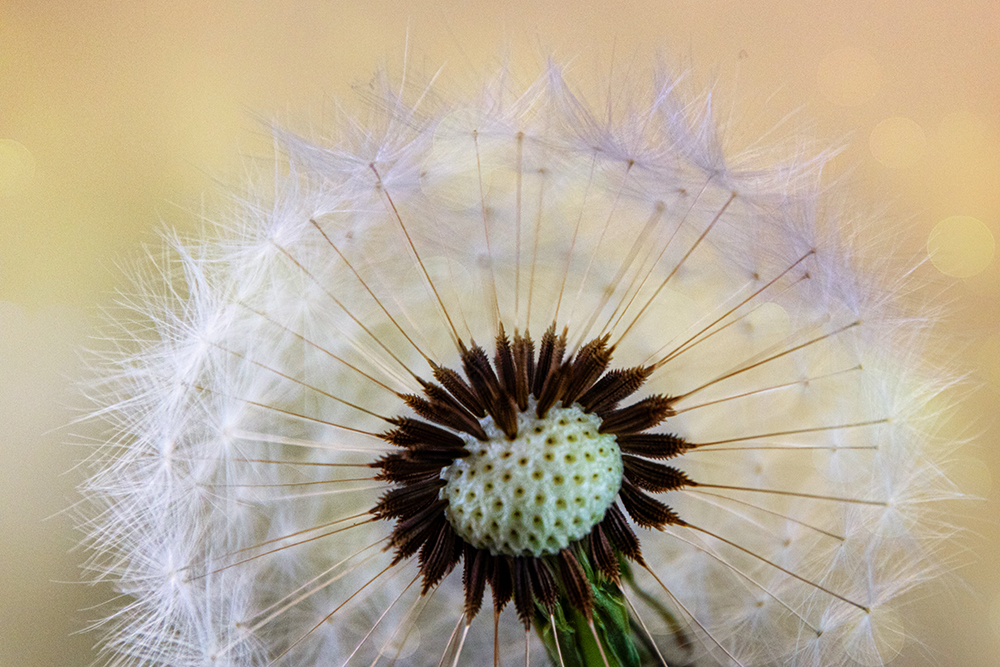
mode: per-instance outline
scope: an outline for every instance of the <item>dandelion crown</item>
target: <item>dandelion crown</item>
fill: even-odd
[[[472,103],[451,102],[432,87],[413,93],[375,77],[378,103],[370,118],[344,122],[337,140],[320,146],[282,134],[287,160],[273,198],[243,198],[205,241],[173,244],[173,254],[124,298],[118,350],[103,368],[99,412],[111,435],[95,457],[84,519],[95,577],[113,581],[128,602],[101,623],[109,665],[404,665],[550,664],[563,666],[714,665],[881,665],[900,653],[907,638],[897,601],[911,588],[937,573],[931,556],[943,531],[926,514],[927,501],[949,495],[928,405],[942,387],[920,359],[928,322],[899,305],[874,259],[855,244],[851,220],[839,219],[817,183],[821,160],[799,157],[761,167],[761,153],[725,156],[705,101],[682,100],[671,79],[658,78],[647,95],[619,95],[595,108],[580,100],[555,66],[524,89],[501,76]]]

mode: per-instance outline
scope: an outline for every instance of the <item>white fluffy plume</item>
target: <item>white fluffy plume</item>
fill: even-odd
[[[657,496],[686,522],[651,530],[635,527],[648,569],[634,565],[625,589],[644,662],[674,665],[881,665],[898,654],[908,636],[899,597],[937,573],[935,554],[948,532],[931,503],[954,494],[939,466],[949,448],[936,438],[933,402],[947,382],[923,358],[930,320],[901,304],[909,282],[893,276],[888,245],[858,241],[883,223],[837,212],[818,182],[822,160],[799,156],[762,166],[762,154],[725,156],[706,100],[683,100],[669,77],[600,107],[587,105],[552,67],[533,85],[517,90],[502,76],[472,102],[451,99],[434,88],[399,93],[378,77],[371,117],[343,122],[336,141],[321,146],[282,134],[286,156],[275,193],[236,200],[201,241],[175,242],[122,300],[116,351],[102,363],[96,416],[107,424],[107,442],[95,453],[83,520],[94,578],[113,581],[122,594],[115,613],[100,623],[109,665],[253,665],[490,664],[497,631],[503,664],[547,664],[542,641],[525,636],[512,610],[465,619],[460,567],[423,596],[417,556],[393,565],[392,524],[368,513],[390,485],[367,465],[393,448],[380,437],[390,416],[410,414],[399,394],[417,394],[433,363],[459,369],[458,340],[489,343],[500,327],[539,336],[552,323],[567,329],[569,349],[609,333],[616,367],[656,365],[642,391],[675,397],[674,415],[657,427],[696,445],[672,462],[698,484]]]

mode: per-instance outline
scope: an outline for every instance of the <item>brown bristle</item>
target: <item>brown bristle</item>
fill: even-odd
[[[650,366],[624,369],[616,369],[608,372],[580,397],[578,402],[585,411],[590,412],[605,413],[615,409],[618,403],[637,391],[645,382],[654,369]]]
[[[551,572],[548,566],[543,560],[535,558],[529,558],[525,560],[529,568],[530,572],[535,601],[539,603],[551,614],[554,610],[558,594],[557,588]]]
[[[393,482],[401,484],[410,484],[425,481],[430,478],[438,478],[442,466],[436,461],[411,461],[400,452],[383,456],[368,466],[381,470],[376,476],[376,480]]]
[[[512,394],[506,391],[502,386],[484,350],[477,345],[472,345],[462,356],[463,367],[473,389],[478,396],[488,415],[492,417],[496,426],[502,430],[509,440],[517,436],[517,410]],[[511,360],[511,366],[508,370],[513,381],[513,369]]]
[[[600,433],[626,434],[639,432],[656,426],[667,417],[673,414],[672,401],[667,397],[657,395],[649,397],[629,406],[601,415],[602,421]]]
[[[675,457],[694,446],[678,436],[670,434],[648,433],[632,434],[619,435],[615,438],[622,452],[628,453],[655,459],[665,459]]]
[[[513,593],[511,575],[507,560],[503,557],[491,556],[492,566],[490,570],[490,584],[493,596],[494,606],[495,612],[499,613],[506,605],[510,600]]]
[[[426,540],[420,550],[419,561],[423,578],[422,593],[426,594],[446,576],[454,567],[460,559],[462,551],[460,539],[444,515],[440,514],[435,520],[430,533],[430,539]]]
[[[540,393],[537,397],[536,414],[539,418],[543,418],[551,408],[561,397],[569,380],[568,374],[560,367],[549,373]]]
[[[536,397],[540,397],[544,390],[545,384],[552,381],[552,376],[556,374],[561,365],[566,346],[566,332],[557,338],[555,334],[555,324],[553,323],[546,332],[542,339],[532,387],[532,392]]]
[[[435,525],[434,520],[439,517],[443,517],[444,510],[447,505],[446,501],[441,500],[431,503],[421,511],[406,519],[397,521],[391,537],[389,547],[397,550],[393,562],[397,563],[415,554],[429,537]]]
[[[423,387],[428,399],[414,395],[401,395],[404,402],[420,416],[436,423],[471,435],[482,441],[487,439],[486,433],[476,419],[441,386],[426,382]]]
[[[508,558],[507,562],[512,574],[513,603],[518,616],[527,631],[530,627],[532,618],[534,614],[534,596],[530,574],[526,558],[519,557],[517,558]]]
[[[461,450],[465,444],[461,438],[452,432],[426,422],[406,417],[389,419],[396,429],[382,435],[383,439],[397,446],[409,448],[422,448],[429,446],[441,449],[450,449]]]
[[[515,334],[513,345],[513,355],[516,368],[515,389],[514,387],[515,401],[521,411],[526,411],[528,407],[528,398],[530,394],[535,371],[534,344],[530,336]]]
[[[496,350],[494,356],[494,363],[503,391],[509,395],[514,395],[517,382],[514,357],[510,341],[506,335],[501,323],[499,332],[496,338]]]
[[[689,479],[684,473],[676,468],[629,455],[622,455],[625,478],[637,487],[650,492],[659,493],[675,490],[688,486],[696,486],[697,484]]]
[[[599,524],[607,536],[609,540],[618,551],[627,558],[640,564],[644,563],[638,539],[617,504],[613,503],[606,512],[604,520]]]
[[[462,356],[463,369],[470,385],[477,395],[485,408],[489,413],[490,402],[502,393],[499,381],[486,353],[480,346],[473,344]]]
[[[612,546],[600,524],[594,526],[588,537],[592,562],[598,571],[616,584],[620,583],[620,572],[618,559],[613,550]]]
[[[490,577],[490,566],[492,558],[488,552],[474,547],[467,543],[463,543],[463,557],[464,561],[463,580],[463,587],[465,595],[465,615],[468,622],[475,617],[481,607],[487,581]]]
[[[477,394],[455,370],[435,365],[431,368],[433,375],[443,387],[477,419],[483,419],[486,415],[485,409]]]
[[[465,449],[458,450],[448,447],[423,446],[418,449],[409,450],[398,454],[403,460],[422,467],[428,464],[435,463],[442,467],[447,467],[457,459],[469,456],[471,452]]]
[[[509,440],[514,440],[517,436],[517,420],[518,410],[512,396],[504,394],[497,401],[491,413],[494,423],[502,430]]]
[[[573,608],[584,613],[587,618],[591,618],[593,607],[593,592],[590,582],[576,557],[570,549],[564,548],[558,552],[558,560],[561,579],[566,591],[566,595]]]
[[[393,488],[383,494],[376,505],[369,512],[380,518],[392,518],[401,516],[407,509],[415,507],[422,507],[436,498],[440,490],[445,484],[445,480],[438,478],[404,486]]]
[[[564,391],[560,399],[564,404],[574,403],[585,392],[589,390],[600,377],[611,361],[613,350],[607,345],[610,335],[606,334],[602,337],[591,341],[581,348],[567,370],[569,377]]]
[[[629,515],[639,526],[649,528],[660,528],[666,525],[676,524],[680,523],[678,515],[670,508],[641,491],[625,478],[620,491],[620,497],[625,508]]]

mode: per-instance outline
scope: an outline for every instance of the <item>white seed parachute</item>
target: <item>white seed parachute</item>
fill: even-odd
[[[948,533],[929,502],[954,495],[939,466],[949,448],[936,438],[933,400],[948,384],[922,357],[932,319],[903,304],[909,276],[893,276],[888,247],[857,240],[883,223],[838,213],[819,181],[822,159],[800,155],[762,167],[759,154],[725,155],[707,101],[683,100],[672,79],[659,76],[649,90],[596,109],[576,96],[555,66],[522,90],[502,76],[471,101],[453,100],[433,87],[400,93],[382,79],[370,117],[345,121],[323,145],[280,133],[286,157],[273,196],[258,192],[234,201],[198,241],[178,242],[121,297],[114,349],[99,365],[96,418],[107,424],[107,442],[95,451],[82,522],[94,578],[113,582],[121,594],[117,611],[98,623],[108,664],[198,666],[548,663],[543,641],[525,632],[512,610],[465,617],[461,565],[423,595],[418,556],[393,563],[392,524],[368,513],[390,486],[368,465],[389,451],[385,418],[409,414],[399,395],[418,394],[433,365],[460,369],[458,341],[490,344],[501,327],[538,336],[551,324],[566,332],[570,352],[596,336],[609,335],[616,367],[656,366],[641,391],[673,397],[675,413],[656,428],[695,445],[671,462],[700,484],[659,495],[686,523],[649,530],[633,525],[647,567],[634,566],[623,588],[642,663],[675,665],[881,665],[896,656],[907,638],[899,597],[939,572],[933,556]]]

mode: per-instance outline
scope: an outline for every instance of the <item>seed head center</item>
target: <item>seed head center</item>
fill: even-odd
[[[489,437],[486,442],[464,435],[471,455],[454,461],[442,474],[446,482],[440,496],[448,501],[446,516],[458,535],[473,546],[490,551],[493,555],[532,556],[555,553],[587,535],[602,519],[620,489],[623,472],[621,453],[614,435],[600,433],[601,419],[577,406],[551,408],[544,418],[536,417],[533,399],[527,411],[518,414],[517,437],[510,441],[488,416],[481,424]]]

